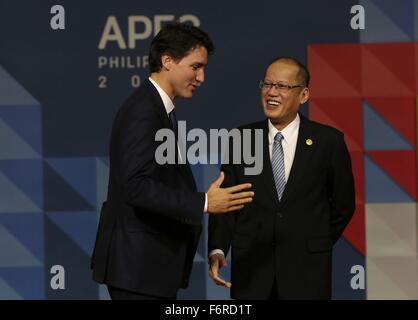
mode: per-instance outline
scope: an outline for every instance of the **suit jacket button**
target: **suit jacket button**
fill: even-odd
[[[280,218],[282,218],[283,217],[281,213],[282,212],[277,212],[276,215]]]

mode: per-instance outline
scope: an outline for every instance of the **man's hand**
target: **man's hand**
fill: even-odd
[[[224,255],[220,253],[217,253],[210,256],[209,259],[210,263],[209,272],[210,279],[211,277],[217,285],[221,285],[227,288],[231,288],[232,284],[219,277],[219,269],[227,266],[227,262]]]
[[[255,192],[248,191],[242,192],[240,191],[251,188],[252,185],[248,183],[238,185],[227,188],[222,188],[220,187],[224,179],[224,174],[225,173],[221,172],[219,177],[212,183],[207,192],[208,202],[208,213],[213,214],[225,213],[242,209],[244,206],[244,204],[251,202]]]

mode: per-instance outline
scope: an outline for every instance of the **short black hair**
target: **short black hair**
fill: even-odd
[[[206,48],[208,54],[212,54],[214,51],[214,45],[208,34],[201,29],[192,25],[189,23],[172,22],[164,26],[151,42],[149,56],[149,67],[150,73],[158,72],[161,71],[162,65],[161,58],[163,54],[167,54],[176,60],[180,60],[188,54],[192,50],[201,46]]]
[[[295,65],[299,68],[298,72],[296,77],[304,83],[302,84],[309,88],[310,77],[310,74],[306,66],[299,61],[295,58],[287,56],[279,56],[272,60],[269,66],[273,64],[274,63],[281,61]]]

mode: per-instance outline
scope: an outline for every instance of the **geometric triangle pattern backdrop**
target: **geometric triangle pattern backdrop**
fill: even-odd
[[[42,107],[28,91],[0,65],[0,244],[0,299],[87,299],[108,298],[106,293],[99,294],[99,286],[91,280],[90,258],[96,234],[98,217],[98,209],[106,195],[108,175],[108,160],[104,158],[43,158],[42,139]],[[65,289],[52,289],[50,282],[53,276],[50,269],[55,265],[63,266],[65,273]]]
[[[351,156],[356,188],[356,211],[342,238],[336,244],[333,259],[333,299],[418,299],[417,172],[418,25],[418,1],[402,0],[402,5],[392,0],[359,0],[366,13],[366,29],[353,31],[359,34],[359,44],[314,44],[308,46],[307,64],[312,76],[310,89],[309,118],[342,129]],[[0,299],[109,299],[106,288],[92,281],[89,265],[102,202],[106,197],[109,172],[109,159],[105,157],[90,157],[44,158],[43,131],[50,123],[43,123],[41,103],[0,64]],[[229,299],[229,290],[215,285],[207,274],[207,215],[196,255],[189,288],[179,292],[179,299]],[[206,190],[219,174],[219,167],[215,165],[194,165],[192,169],[200,191]],[[351,284],[353,266],[364,266],[367,272],[366,289],[353,290]],[[63,266],[65,271],[65,289],[53,289],[51,268],[55,265]],[[230,279],[230,266],[220,272],[226,279]],[[282,44],[277,44],[271,51],[284,52]],[[326,19],[325,13],[318,21]],[[271,37],[263,32],[260,36]]]
[[[416,74],[409,71],[416,67],[417,43],[402,44],[366,45],[311,45],[308,51],[309,68],[312,75],[311,97],[309,115],[311,119],[326,123],[343,130],[352,159],[356,186],[356,212],[342,239],[337,243],[334,258],[333,291],[335,299],[366,299],[364,290],[353,290],[350,286],[350,268],[354,265],[367,265],[367,298],[417,298],[416,287],[410,285],[417,279],[416,198]],[[27,93],[19,94],[18,89],[26,92],[13,80],[16,97],[25,97],[25,101],[0,102],[1,153],[0,160],[0,241],[8,250],[0,250],[0,299],[108,299],[106,289],[92,282],[89,263],[97,225],[98,209],[106,196],[109,165],[107,158],[42,158],[41,106]],[[189,289],[179,293],[181,299],[229,299],[229,291],[217,286],[207,277],[206,246],[207,237],[205,229],[198,248]],[[198,184],[204,191],[218,175],[219,167],[195,165],[193,171]],[[53,290],[50,285],[52,265],[62,265],[66,272],[66,290]],[[398,55],[396,68],[385,52],[406,53],[403,58]],[[230,280],[230,271],[227,267],[222,274]],[[1,67],[2,77],[12,78]],[[403,271],[398,265],[406,266]]]
[[[418,299],[417,221],[417,107],[418,85],[418,42],[400,43],[326,44],[310,45],[308,49],[308,66],[312,76],[309,115],[311,119],[334,126],[344,132],[347,145],[351,155],[355,178],[356,198],[356,211],[352,220],[344,234],[344,240],[348,245],[337,247],[337,249],[356,256],[367,271],[367,283],[366,290],[368,299]],[[371,1],[368,5],[372,13],[382,19],[388,24],[391,20],[379,9]],[[414,29],[406,22],[395,31],[409,37]],[[370,31],[363,38],[371,41],[373,35]],[[336,294],[346,298],[351,288],[347,291]]]
[[[366,19],[365,29],[360,31],[360,42],[364,43],[393,42],[409,42],[418,41],[418,24],[417,20],[418,16],[418,4],[416,0],[403,0],[397,3],[391,0],[359,0],[358,3],[363,6],[366,14]]]
[[[45,299],[45,264],[44,231],[43,196],[42,132],[41,115],[41,106],[23,87],[0,66],[0,241],[1,245],[0,256],[0,299]]]

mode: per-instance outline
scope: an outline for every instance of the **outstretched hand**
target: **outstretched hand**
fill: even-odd
[[[207,192],[208,200],[208,214],[214,214],[225,213],[234,211],[242,209],[246,203],[251,203],[255,192],[249,191],[242,191],[252,187],[251,183],[246,183],[226,188],[222,188],[220,187],[224,180],[224,174],[222,171],[219,176],[210,186]]]

